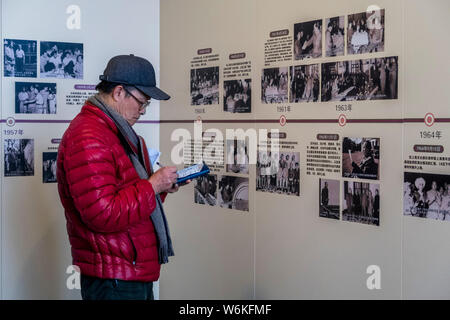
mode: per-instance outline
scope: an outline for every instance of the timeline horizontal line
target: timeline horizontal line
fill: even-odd
[[[419,123],[424,122],[424,118],[406,118],[402,119],[347,119],[347,123]],[[279,123],[279,119],[253,119],[243,120],[241,119],[231,120],[205,119],[201,119],[203,123]],[[291,119],[287,118],[286,123],[338,123],[338,119]],[[136,122],[140,124],[164,124],[187,123],[191,123],[198,120],[143,120]],[[50,120],[28,119],[15,119],[15,123],[69,123],[73,120]],[[437,118],[433,121],[438,122],[446,123],[450,122],[450,118]],[[0,119],[0,123],[6,123],[7,119]]]

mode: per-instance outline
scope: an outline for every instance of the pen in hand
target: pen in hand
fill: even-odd
[[[161,168],[165,167],[160,163],[161,162],[156,161],[155,163]],[[174,183],[174,185],[175,185],[175,184]]]
[[[160,168],[154,172],[150,179],[154,179],[156,183],[157,184],[153,183],[153,185],[156,185],[156,190],[154,186],[154,190],[155,189],[157,193],[166,192],[172,193],[178,191],[178,184],[176,183],[178,176],[176,172],[176,168],[175,166],[171,166],[167,167],[162,165],[160,162],[156,161],[154,163],[158,165]],[[163,181],[172,181],[171,185],[167,186],[163,188],[162,189],[158,187],[158,183]],[[167,183],[168,182],[164,182],[163,184]]]

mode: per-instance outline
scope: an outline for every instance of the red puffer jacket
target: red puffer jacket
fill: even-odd
[[[118,138],[118,129],[112,120],[96,107],[87,103],[73,120],[63,137],[58,150],[57,169],[58,190],[67,221],[67,229],[72,252],[73,264],[79,266],[82,274],[101,278],[143,281],[155,281],[159,278],[160,268],[158,261],[156,235],[150,216],[156,206],[155,194],[151,184],[146,180],[140,179]]]

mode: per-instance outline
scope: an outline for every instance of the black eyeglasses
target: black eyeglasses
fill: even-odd
[[[125,86],[123,86],[123,89],[137,101],[140,105],[140,110],[142,110],[149,106],[151,102],[151,100],[149,100],[145,102],[140,101],[137,97],[133,95],[130,91],[125,88]]]

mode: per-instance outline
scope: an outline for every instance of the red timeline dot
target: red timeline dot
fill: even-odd
[[[345,115],[341,114],[338,119],[338,122],[340,126],[345,126],[347,122],[347,119]]]
[[[287,120],[285,116],[283,115],[282,114],[279,120],[280,125],[283,126],[287,123]]]
[[[11,117],[10,117],[6,119],[6,124],[11,127],[15,125],[15,119]]]
[[[435,118],[434,114],[430,113],[427,113],[424,118],[424,121],[426,125],[430,127],[434,124],[435,120]]]

